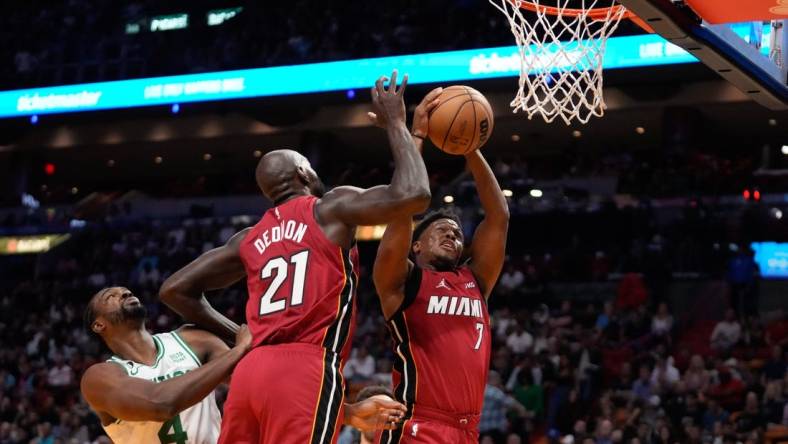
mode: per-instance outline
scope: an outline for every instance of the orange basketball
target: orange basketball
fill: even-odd
[[[457,155],[463,155],[480,148],[487,142],[494,126],[494,116],[490,105],[486,98],[478,91],[468,86],[451,86],[443,90],[439,97],[440,103],[429,115],[429,138],[437,147],[447,153]]]

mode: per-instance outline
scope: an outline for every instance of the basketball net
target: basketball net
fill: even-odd
[[[783,45],[788,39],[783,38],[783,33],[786,32],[784,28],[786,21],[780,20],[772,20],[771,22],[770,49],[769,58],[780,68],[786,68],[785,64],[786,58],[783,54],[784,49]]]
[[[540,5],[546,0],[489,0],[490,3],[506,15],[519,50],[520,62],[519,90],[510,105],[515,113],[522,110],[532,119],[534,115],[540,115],[548,124],[559,117],[569,126],[574,120],[584,124],[593,116],[602,116],[606,107],[602,92],[603,85],[602,66],[607,39],[615,30],[627,11],[613,0],[582,0],[580,9],[567,8],[570,0],[553,0],[554,6]]]

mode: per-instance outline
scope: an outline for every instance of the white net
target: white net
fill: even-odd
[[[788,20],[773,20],[770,22],[771,28],[769,57],[779,68],[784,69],[788,68],[786,65],[786,61],[788,61],[788,55],[786,55],[784,46],[788,43],[788,35],[785,34],[785,27],[788,22]]]
[[[529,119],[538,114],[548,123],[559,117],[569,126],[574,120],[585,124],[593,116],[602,116],[606,107],[602,93],[603,84],[602,65],[607,40],[617,27],[626,10],[611,0],[581,0],[579,7],[572,9],[568,8],[570,0],[554,0],[552,5],[541,5],[545,0],[533,0],[528,2],[531,10],[522,10],[520,0],[488,0],[507,16],[518,47],[521,59],[519,89],[511,103],[514,113],[521,110],[527,113]]]

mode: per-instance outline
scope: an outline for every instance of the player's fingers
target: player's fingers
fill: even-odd
[[[404,415],[404,412],[397,409],[390,408],[385,410],[384,410],[381,415],[392,420],[397,420],[401,419]]]
[[[440,100],[441,99],[437,98],[430,102],[425,106],[425,110],[428,114],[440,104]]]
[[[399,418],[387,417],[381,424],[386,427],[391,429],[396,428],[399,426],[402,421],[402,418]]]
[[[397,89],[397,80],[398,72],[395,68],[392,72],[391,79],[389,84],[388,91],[390,93],[396,93]]]
[[[385,91],[384,86],[384,82],[388,80],[389,79],[385,76],[380,76],[376,82],[375,84],[375,88],[378,94],[378,95],[382,95]]]
[[[443,87],[437,87],[432,90],[425,96],[423,100],[426,104],[426,102],[431,102],[437,98],[443,91]]]
[[[402,83],[397,92],[398,96],[403,96],[408,82],[409,77],[407,73],[403,76],[403,80]]]
[[[406,412],[407,410],[406,406],[396,401],[384,399],[378,399],[377,402],[378,408],[383,409],[388,409],[394,411]]]

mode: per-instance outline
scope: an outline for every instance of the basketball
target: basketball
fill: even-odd
[[[494,123],[493,113],[490,105],[486,98],[476,89],[466,86],[451,86],[444,89],[439,96],[439,104],[429,115],[429,138],[438,148],[447,153],[455,155],[463,155],[480,148],[486,143],[493,129]]]

